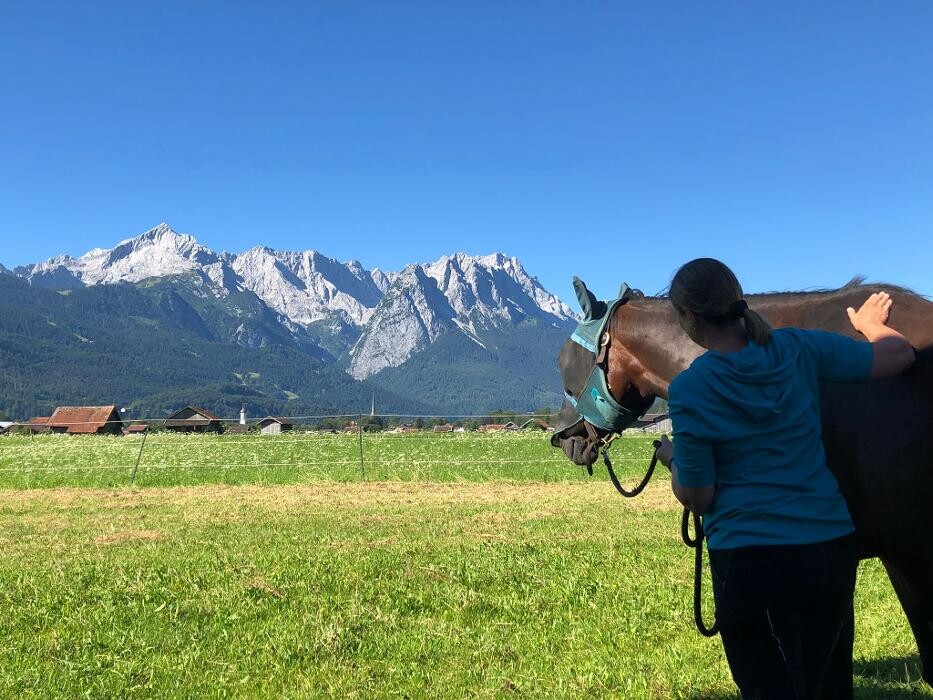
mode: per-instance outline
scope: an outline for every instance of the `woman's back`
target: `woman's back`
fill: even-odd
[[[716,497],[704,520],[711,549],[773,544],[804,544],[839,537],[854,529],[836,480],[826,466],[820,431],[819,381],[862,381],[868,376],[873,358],[870,345],[825,332],[782,329],[775,332],[766,347],[751,341],[742,351],[727,353],[710,351],[701,356],[670,385],[670,408],[675,431],[675,457],[682,485],[697,487],[715,483]]]

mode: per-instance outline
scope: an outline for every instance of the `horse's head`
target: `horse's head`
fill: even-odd
[[[570,459],[578,465],[590,467],[596,459],[599,450],[611,436],[637,423],[656,398],[636,385],[631,353],[626,350],[616,330],[619,317],[628,301],[642,297],[641,293],[624,285],[618,298],[610,302],[597,301],[581,280],[574,278],[574,286],[583,311],[583,319],[572,336],[561,349],[558,360],[565,396],[551,440],[551,445],[561,448]]]

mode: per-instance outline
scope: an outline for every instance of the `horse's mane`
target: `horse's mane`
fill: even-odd
[[[896,292],[921,299],[930,300],[929,298],[905,287],[881,282],[875,283],[866,283],[863,275],[856,275],[843,286],[836,288],[812,288],[796,291],[774,291],[749,294],[745,296],[754,298],[773,297],[780,297],[786,299],[816,295],[820,295],[829,299],[846,296],[855,291],[860,291],[871,293],[879,291]],[[650,299],[669,300],[669,286]]]
[[[923,299],[927,298],[906,287],[880,282],[866,283],[863,275],[857,275],[851,279],[844,285],[838,288],[815,288],[799,291],[776,291],[747,295],[754,297],[762,297],[773,296],[786,297],[820,295],[830,299],[837,297],[844,297],[856,291],[871,293],[879,291],[894,292]]]

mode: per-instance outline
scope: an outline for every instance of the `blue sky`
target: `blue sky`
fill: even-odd
[[[720,257],[734,267],[748,292],[836,286],[858,273],[933,293],[933,2],[716,3],[530,2],[33,2],[3,3],[0,18],[0,261],[8,267],[113,244],[163,221],[217,250],[241,251],[258,244],[292,250],[312,248],[330,256],[388,270],[456,251],[513,254],[552,291],[571,302],[570,276],[578,274],[605,298],[624,280],[652,294],[664,288],[679,263],[701,255]]]

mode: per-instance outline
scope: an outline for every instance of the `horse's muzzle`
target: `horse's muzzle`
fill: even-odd
[[[598,456],[598,445],[584,437],[580,436],[574,436],[560,439],[560,446],[568,458],[573,462],[579,466],[589,467],[595,462]]]

